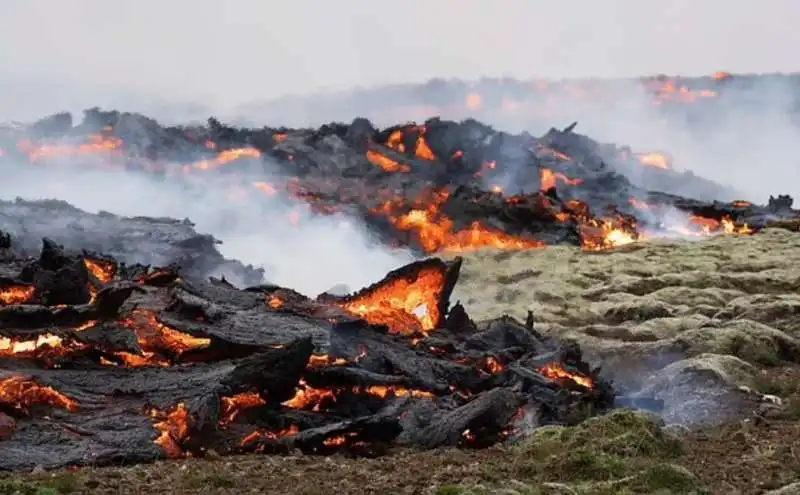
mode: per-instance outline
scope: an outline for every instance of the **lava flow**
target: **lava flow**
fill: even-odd
[[[188,439],[193,419],[184,403],[180,403],[167,413],[154,408],[150,409],[149,415],[156,420],[154,428],[161,433],[153,442],[163,448],[168,458],[178,458],[183,456],[183,451],[182,444]]]
[[[0,287],[0,304],[8,305],[17,304],[22,304],[27,302],[33,298],[35,293],[35,287],[24,285],[10,285],[12,286]]]
[[[0,337],[0,357],[9,357],[14,356],[18,357],[29,356],[39,353],[45,350],[54,350],[57,352],[62,346],[63,339],[57,335],[49,334],[43,334],[29,340],[16,341],[6,337]]]
[[[574,133],[574,125],[563,131],[552,130],[543,138],[507,135],[472,121],[457,123],[433,119],[421,124],[398,125],[381,131],[376,129],[325,127],[313,132],[301,129],[276,129],[248,130],[228,127],[215,120],[206,128],[181,128],[168,130],[169,140],[158,136],[140,143],[116,135],[122,120],[140,117],[93,110],[85,118],[103,121],[102,130],[84,135],[83,143],[77,133],[66,140],[61,133],[51,137],[38,133],[35,141],[23,132],[9,133],[20,137],[0,159],[22,155],[28,162],[43,165],[59,157],[95,156],[81,165],[158,174],[169,179],[208,187],[223,167],[230,200],[235,202],[275,198],[294,202],[293,208],[281,220],[292,226],[301,223],[300,207],[310,214],[325,215],[356,209],[369,210],[368,226],[381,228],[390,222],[395,239],[386,239],[391,247],[411,247],[428,254],[442,252],[461,253],[478,249],[512,250],[539,249],[551,243],[580,240],[584,250],[599,250],[661,236],[680,234],[684,226],[691,236],[712,233],[751,233],[737,224],[737,216],[731,216],[734,228],[691,229],[689,218],[697,213],[686,212],[686,225],[660,229],[646,224],[641,217],[629,222],[588,211],[609,206],[588,200],[579,218],[568,210],[543,214],[532,194],[522,194],[530,209],[523,212],[515,198],[503,196],[508,189],[536,191],[533,176],[537,176],[539,193],[574,191],[564,197],[567,204],[594,195],[609,203],[606,193],[621,192],[613,207],[624,206],[632,186],[626,179],[597,173],[607,162],[636,163],[675,178],[672,156],[661,152],[632,152],[629,148],[597,143]],[[687,88],[683,79],[660,77],[642,81],[658,102],[695,100],[717,94],[713,90]],[[87,268],[101,284],[113,280],[115,269],[98,260],[86,259]],[[157,149],[141,154],[147,142],[173,143],[178,150],[189,150],[187,161],[170,162],[174,149]],[[457,194],[463,186],[477,187],[483,191],[469,208],[458,202]],[[247,163],[270,168],[269,181],[235,172]],[[566,94],[586,96],[598,93],[594,88],[571,82],[564,87]],[[476,89],[469,94],[467,107],[482,106],[488,101]],[[26,296],[7,292],[0,295],[2,304],[18,303]],[[563,233],[549,232],[553,216],[570,225],[555,228]],[[502,98],[504,108],[519,108],[519,98]],[[364,173],[364,165],[371,163],[380,169],[376,178]],[[722,84],[733,76],[714,75],[708,82],[713,85]],[[534,92],[549,91],[554,86],[537,81]],[[89,290],[94,299],[100,289],[92,285]],[[722,215],[711,215],[721,223]],[[332,175],[333,167],[343,168]]]
[[[339,395],[347,392],[355,394],[364,394],[383,399],[398,397],[408,397],[430,399],[434,397],[433,393],[422,390],[416,390],[393,386],[382,386],[352,387],[348,389],[339,388],[323,389],[311,387],[305,381],[301,380],[293,397],[283,402],[284,406],[295,409],[301,409],[319,412],[324,410],[327,403],[335,403]]]
[[[134,331],[142,351],[141,355],[127,352],[118,352],[114,354],[128,366],[136,367],[143,366],[168,366],[172,359],[177,359],[187,351],[198,350],[206,348],[211,344],[211,339],[194,337],[190,335],[171,328],[159,322],[154,312],[146,310],[137,309],[127,318],[119,322]]]
[[[468,228],[460,230],[455,229],[455,222],[449,217],[441,212],[440,207],[449,199],[449,193],[445,191],[428,191],[411,204],[411,209],[399,198],[385,202],[378,208],[371,211],[386,217],[399,231],[413,232],[425,252],[430,253],[440,252],[459,253],[485,248],[504,250],[536,249],[547,246],[542,242],[534,239],[527,239],[484,227],[478,221],[473,221]],[[395,212],[403,209],[408,210],[403,213]]]
[[[565,347],[555,338],[544,339],[509,317],[475,324],[460,305],[449,304],[464,259],[446,260],[432,258],[416,261],[389,272],[383,279],[349,296],[322,294],[313,299],[286,288],[266,286],[243,289],[204,277],[187,278],[186,284],[152,284],[111,283],[102,289],[109,296],[93,305],[5,306],[1,312],[16,325],[3,327],[0,358],[13,375],[0,379],[0,420],[8,424],[0,438],[0,470],[27,469],[46,462],[53,466],[134,462],[156,457],[180,458],[214,452],[224,455],[251,452],[351,453],[357,455],[379,455],[394,444],[433,448],[450,445],[468,429],[475,448],[503,441],[521,405],[536,402],[547,412],[540,424],[557,424],[578,410],[606,411],[613,406],[613,388],[592,370],[576,346]],[[117,273],[110,267],[124,267],[107,255],[86,256],[44,242],[39,270],[77,270],[77,287],[86,282],[83,263],[92,274],[92,284],[140,278],[140,273],[175,274],[159,267],[126,266]],[[28,277],[27,257],[0,264],[10,282]],[[478,348],[467,340],[489,334],[510,338],[520,334],[512,350],[492,337]],[[87,442],[113,435],[120,439],[86,457]],[[556,375],[556,363],[537,369],[557,355],[565,363]],[[107,307],[109,300],[119,303],[116,316]],[[276,296],[283,303],[276,311],[270,303]],[[42,359],[52,351],[59,360]],[[46,448],[24,449],[33,442]],[[41,275],[33,280],[51,282]]]
[[[344,302],[339,303],[344,310],[373,324],[385,325],[394,333],[408,335],[419,333],[427,333],[435,329],[441,317],[438,305],[446,280],[446,274],[438,267],[427,267],[405,277],[391,278],[356,295]]]
[[[245,392],[233,396],[221,398],[221,408],[219,426],[224,427],[234,423],[239,415],[244,411],[248,409],[266,404],[266,402],[258,392]]]
[[[9,377],[11,378],[0,379],[0,403],[8,406],[21,412],[27,412],[29,408],[39,405],[44,405],[62,408],[68,411],[74,412],[78,410],[79,404],[74,400],[48,386],[42,386],[31,380],[26,379],[22,377]]]
[[[84,264],[89,272],[99,281],[104,284],[110,283],[116,275],[117,267],[116,263],[112,263],[107,261],[88,258],[83,258]]]

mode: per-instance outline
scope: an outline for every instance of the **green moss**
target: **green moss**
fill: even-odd
[[[222,471],[208,473],[196,472],[188,473],[182,477],[180,484],[185,489],[197,489],[220,488],[232,488],[236,486],[236,479],[232,474]]]
[[[633,493],[665,491],[675,493],[701,492],[698,480],[686,470],[670,464],[682,455],[682,444],[679,438],[663,430],[661,421],[652,416],[628,410],[618,410],[607,415],[590,419],[574,427],[541,427],[514,448],[515,461],[509,474],[511,478],[540,485],[544,483],[556,483],[567,484],[579,492],[592,493]]]
[[[647,469],[633,480],[628,487],[635,492],[644,493],[657,493],[655,492],[681,494],[702,492],[699,481],[693,474],[683,467],[672,464],[655,464]]]
[[[436,495],[464,495],[468,491],[460,486],[454,485],[441,485],[436,490]]]
[[[81,483],[76,474],[68,472],[55,474],[50,478],[39,481],[22,481],[9,478],[0,480],[0,495],[57,495],[68,494],[76,492],[81,488]]]
[[[574,427],[544,427],[535,431],[533,435],[517,446],[517,451],[522,455],[532,456],[540,460],[552,454],[570,452],[577,450],[587,450],[597,453],[603,453],[625,457],[650,457],[662,459],[672,459],[682,454],[682,446],[679,439],[661,428],[661,422],[652,416],[628,410],[618,410],[607,415],[590,419]]]
[[[36,495],[39,487],[33,484],[8,479],[0,481],[0,495]]]

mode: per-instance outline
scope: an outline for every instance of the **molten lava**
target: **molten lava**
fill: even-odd
[[[20,357],[36,355],[42,353],[48,353],[52,352],[57,354],[67,350],[62,347],[63,342],[61,337],[51,334],[42,334],[31,340],[15,340],[4,337],[0,337],[0,357]]]
[[[440,268],[427,267],[407,278],[398,278],[387,281],[341,304],[345,311],[376,325],[386,325],[392,333],[406,335],[418,333],[427,333],[435,329],[441,317],[438,302],[445,285],[445,275]]]
[[[205,170],[211,170],[216,169],[235,161],[245,158],[259,159],[262,155],[260,150],[253,148],[237,148],[226,150],[221,152],[215,157],[211,159],[202,160],[183,166],[184,172],[189,172],[194,169]]]
[[[154,428],[160,432],[159,436],[153,442],[162,447],[169,459],[179,458],[183,456],[182,444],[188,439],[193,419],[184,403],[179,403],[172,411],[165,413],[156,409],[151,409],[149,415],[153,418],[159,421],[154,424]]]
[[[152,365],[157,366],[164,366],[169,364],[168,360],[163,358],[167,356],[176,358],[188,351],[206,348],[212,343],[210,338],[198,338],[168,327],[158,322],[154,312],[147,310],[138,309],[133,311],[130,317],[120,321],[124,325],[133,330],[137,337],[138,342],[143,351],[142,355],[138,355],[124,352],[115,353],[126,365],[136,367]]]
[[[541,182],[540,190],[545,191],[555,188],[558,180],[562,181],[567,185],[579,185],[583,183],[583,179],[572,179],[561,173],[556,173],[551,170],[546,168],[542,168],[541,171],[540,184]]]
[[[257,392],[247,392],[228,397],[221,397],[221,408],[219,424],[223,427],[233,423],[242,412],[248,409],[266,404],[266,401]]]
[[[0,403],[16,409],[22,412],[26,412],[29,408],[40,405],[44,405],[61,408],[73,412],[78,410],[79,404],[74,400],[48,386],[42,386],[31,380],[26,379],[22,377],[12,377],[0,380]]]
[[[572,373],[565,369],[561,363],[553,362],[538,370],[542,375],[551,380],[556,381],[561,381],[570,380],[583,387],[589,389],[593,389],[593,384],[591,379],[578,373]]]
[[[476,221],[472,222],[468,228],[456,231],[455,223],[452,219],[440,212],[440,206],[450,197],[446,191],[434,191],[423,195],[423,197],[415,202],[415,208],[402,214],[394,213],[397,208],[404,206],[402,201],[387,201],[372,211],[383,215],[399,230],[414,233],[424,251],[428,253],[442,252],[461,253],[486,248],[505,250],[535,249],[545,247],[544,243],[537,240],[518,237],[498,230],[486,228]]]
[[[330,366],[337,366],[350,364],[349,360],[342,358],[332,358],[326,354],[321,355],[311,355],[308,363],[306,368],[318,368]]]
[[[649,152],[645,153],[637,153],[634,155],[639,162],[643,165],[667,170],[672,169],[672,157],[665,153],[657,152]]]
[[[290,427],[280,430],[275,431],[257,430],[243,438],[240,444],[242,448],[257,441],[262,440],[276,441],[284,437],[294,435],[300,431],[297,425],[291,425]]]
[[[83,262],[88,271],[99,281],[104,284],[110,283],[115,277],[117,269],[117,264],[107,261],[88,258],[84,258]]]
[[[35,287],[26,285],[10,285],[12,286],[0,287],[0,304],[6,305],[23,304],[31,300],[35,293]]]
[[[377,151],[371,150],[366,151],[366,157],[370,162],[388,172],[410,172],[410,168],[407,164],[402,164],[384,155]]]
[[[292,409],[301,409],[315,411],[323,411],[326,403],[336,402],[337,395],[348,391],[355,394],[365,394],[385,399],[396,397],[408,397],[430,399],[436,396],[430,392],[421,390],[408,389],[403,387],[385,386],[353,387],[349,389],[320,389],[309,386],[305,381],[301,379],[294,396],[281,404]]]
[[[54,158],[74,157],[84,155],[110,155],[119,152],[123,146],[123,142],[120,138],[113,136],[107,136],[95,134],[88,136],[89,143],[71,144],[36,144],[29,140],[24,140],[19,143],[18,150],[23,153],[27,154],[28,159],[31,163],[35,163]]]

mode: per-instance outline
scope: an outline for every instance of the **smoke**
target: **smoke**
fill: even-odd
[[[389,271],[410,260],[410,255],[402,251],[390,251],[371,239],[365,228],[352,220],[338,215],[326,217],[314,215],[285,196],[266,197],[255,188],[250,190],[226,181],[225,177],[216,177],[211,180],[185,183],[158,179],[140,173],[91,169],[76,159],[56,164],[35,166],[19,164],[17,173],[4,176],[0,198],[61,199],[89,212],[108,211],[119,215],[188,218],[195,223],[199,232],[212,234],[223,242],[219,249],[227,257],[265,268],[268,281],[314,296],[338,284],[345,284],[353,291],[380,279]],[[252,179],[264,181],[264,175]]]
[[[315,125],[332,120],[350,121],[356,115],[365,116],[382,127],[406,121],[422,121],[433,116],[457,120],[472,117],[509,132],[527,131],[535,135],[545,134],[550,127],[562,128],[577,120],[576,131],[598,141],[630,146],[636,152],[662,151],[673,157],[673,167],[679,172],[688,171],[736,192],[735,197],[719,197],[719,189],[710,184],[707,189],[694,187],[683,192],[686,196],[722,200],[742,199],[762,204],[773,194],[800,196],[800,186],[794,179],[800,155],[800,76],[773,74],[735,77],[717,84],[709,78],[699,83],[719,92],[717,97],[696,97],[695,101],[658,105],[638,80],[597,81],[579,80],[551,84],[552,92],[538,95],[522,83],[500,79],[469,82],[439,80],[420,85],[395,86],[336,93],[311,95],[306,98],[283,98],[238,109],[239,120],[253,124]],[[466,100],[469,93],[480,94],[481,107],[467,109]],[[683,85],[698,85],[698,79],[686,83],[676,82],[676,92]],[[635,172],[626,174],[635,183],[642,179]],[[651,189],[659,189],[650,179],[646,186]],[[514,170],[508,170],[508,178],[514,178]]]
[[[563,112],[555,122],[579,121],[578,131],[600,141],[629,145],[636,151],[665,151],[673,157],[673,166],[679,171],[688,171],[741,192],[743,197],[714,199],[743,199],[762,204],[772,195],[786,193],[799,197],[800,187],[794,179],[800,153],[800,127],[792,120],[797,118],[797,99],[800,95],[800,80],[786,76],[766,75],[747,81],[734,79],[727,81],[719,98],[684,103],[675,109],[652,104],[651,96],[638,91],[629,91],[628,96],[618,95],[619,103],[609,109],[575,108]],[[640,178],[629,174],[629,178],[635,181]],[[502,117],[498,115],[497,122],[502,123]]]
[[[212,8],[196,3],[151,4],[129,8],[94,0],[63,2],[36,0],[8,7],[0,20],[0,118],[30,119],[59,110],[79,110],[92,106],[142,112],[163,121],[188,121],[214,114],[226,121],[235,116],[257,124],[312,125],[364,115],[383,125],[439,115],[460,118],[471,114],[502,129],[538,133],[579,120],[578,131],[602,140],[631,145],[638,150],[665,150],[675,156],[675,165],[743,191],[744,198],[763,203],[771,192],[800,193],[794,179],[798,143],[796,127],[788,125],[800,82],[766,78],[740,85],[734,78],[724,101],[711,107],[699,101],[672,115],[649,103],[636,84],[613,83],[614,98],[594,103],[591,90],[582,101],[544,98],[535,110],[494,110],[509,93],[501,84],[480,89],[486,107],[477,111],[463,111],[466,84],[436,83],[424,87],[384,86],[391,83],[428,80],[432,77],[474,80],[489,75],[529,78],[630,77],[641,74],[708,74],[721,69],[735,73],[797,70],[796,61],[788,47],[800,44],[800,33],[795,27],[799,6],[788,0],[765,3],[741,2],[733,9],[714,1],[701,4],[680,0],[650,6],[631,0],[614,0],[575,8],[558,2],[544,6],[520,0],[510,0],[501,6],[475,0],[430,2],[407,0],[403,9],[380,10],[362,1],[330,6],[304,0],[286,3],[243,0]],[[313,98],[307,96],[322,88],[352,88],[361,84],[382,89],[332,93]],[[275,99],[290,92],[304,96]]]

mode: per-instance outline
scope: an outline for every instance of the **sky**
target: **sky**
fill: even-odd
[[[6,3],[0,16],[0,78],[37,76],[56,84],[60,81],[125,90],[174,100],[201,101],[212,106],[228,106],[292,94],[390,83],[420,81],[435,77],[477,78],[483,76],[546,77],[616,77],[658,73],[704,74],[716,71],[747,72],[793,71],[797,60],[790,47],[800,46],[800,3],[792,0],[669,0],[616,0],[569,2],[530,0],[404,0],[397,2],[366,0],[297,0],[285,1],[263,0],[138,0],[134,2],[110,2],[106,0],[28,0]]]
[[[798,71],[794,47],[800,46],[800,3],[796,0],[640,0],[566,1],[548,0],[403,0],[392,2],[369,0],[228,0],[224,2],[177,0],[29,0],[4,2],[0,16],[0,119],[32,120],[62,110],[78,111],[93,106],[126,110],[179,122],[232,112],[243,103],[263,123],[268,119],[298,126],[297,118],[317,123],[333,118],[311,100],[302,99],[282,113],[247,103],[315,92],[444,78],[516,77],[525,78],[623,77],[658,74],[702,75],[720,71],[756,73]],[[48,176],[48,181],[23,174],[4,180],[0,197],[58,197],[90,211],[111,209],[115,214],[190,217],[200,230],[223,238],[222,253],[249,263],[272,266],[272,281],[313,295],[341,281],[356,289],[378,279],[408,257],[376,246],[358,224],[343,228],[320,217],[301,222],[303,227],[284,232],[265,222],[262,213],[210,193],[201,200],[165,183],[134,176]],[[800,194],[796,179],[800,144],[795,127],[787,123],[796,88],[779,88],[766,78],[751,94],[770,97],[753,104],[746,98],[736,99],[722,118],[709,119],[707,132],[697,133],[679,119],[664,120],[652,105],[588,108],[567,106],[545,124],[561,127],[580,120],[578,131],[596,139],[630,145],[637,151],[665,150],[674,155],[676,165],[747,192],[742,198],[765,203],[770,193]],[[362,110],[346,107],[334,118],[346,121]],[[505,128],[512,124],[502,116],[489,123]],[[323,237],[327,256],[316,252]],[[274,214],[289,214],[276,204]],[[624,98],[642,98],[633,91]]]

